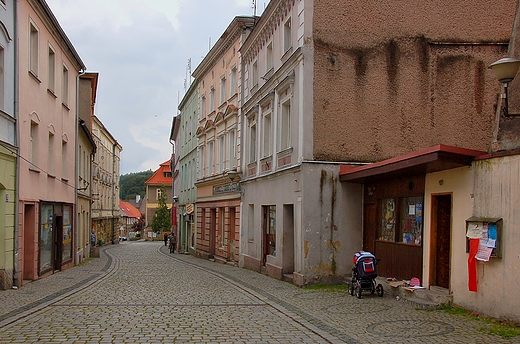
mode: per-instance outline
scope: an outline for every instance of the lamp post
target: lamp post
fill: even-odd
[[[515,114],[509,114],[508,103],[508,85],[515,77],[520,67],[520,60],[514,58],[506,57],[498,60],[491,64],[488,68],[492,69],[497,79],[501,82],[503,87],[503,91],[501,94],[502,101],[501,104],[501,115],[507,117],[511,117],[518,116]]]

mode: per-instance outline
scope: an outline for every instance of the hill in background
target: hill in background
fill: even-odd
[[[145,195],[145,183],[153,174],[153,170],[149,170],[145,171],[121,175],[120,180],[120,199],[124,201],[135,200],[136,195],[140,195],[142,200]]]

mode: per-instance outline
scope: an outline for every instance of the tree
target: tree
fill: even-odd
[[[120,199],[127,201],[135,199],[136,195],[145,196],[145,182],[154,174],[151,170],[139,172],[121,175],[119,185],[120,183]]]
[[[170,231],[172,225],[170,212],[166,204],[166,190],[164,184],[160,188],[160,193],[158,201],[158,207],[155,212],[154,217],[152,220],[152,230],[155,232]]]

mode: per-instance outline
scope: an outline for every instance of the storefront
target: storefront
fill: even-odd
[[[41,202],[39,234],[38,276],[40,276],[55,270],[60,270],[65,266],[72,264],[73,256],[73,237],[72,225],[73,221],[72,216],[73,206],[68,204]]]
[[[474,158],[483,152],[442,145],[433,147],[376,163],[359,167],[342,166],[340,177],[341,182],[362,183],[364,186],[363,210],[364,214],[363,227],[363,250],[372,252],[380,261],[378,265],[378,275],[400,279],[421,278],[428,276],[431,283],[449,289],[450,277],[452,197],[451,193],[431,195],[431,199],[425,200],[425,179],[427,174],[471,165]],[[429,232],[425,232],[425,212],[429,212],[427,217],[431,223],[426,224]],[[436,252],[431,258],[426,252]],[[424,264],[427,259],[430,264]],[[429,274],[434,271],[434,275]]]

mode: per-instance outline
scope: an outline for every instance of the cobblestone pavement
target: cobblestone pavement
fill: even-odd
[[[0,343],[40,343],[51,342],[74,343],[412,343],[519,343],[519,339],[509,340],[479,331],[485,324],[475,320],[438,311],[418,310],[388,296],[380,297],[371,295],[358,299],[345,292],[302,288],[251,271],[175,253],[171,254],[160,242],[125,242],[120,244],[102,247],[101,258],[92,259],[81,265],[28,284],[19,289],[0,292]]]

